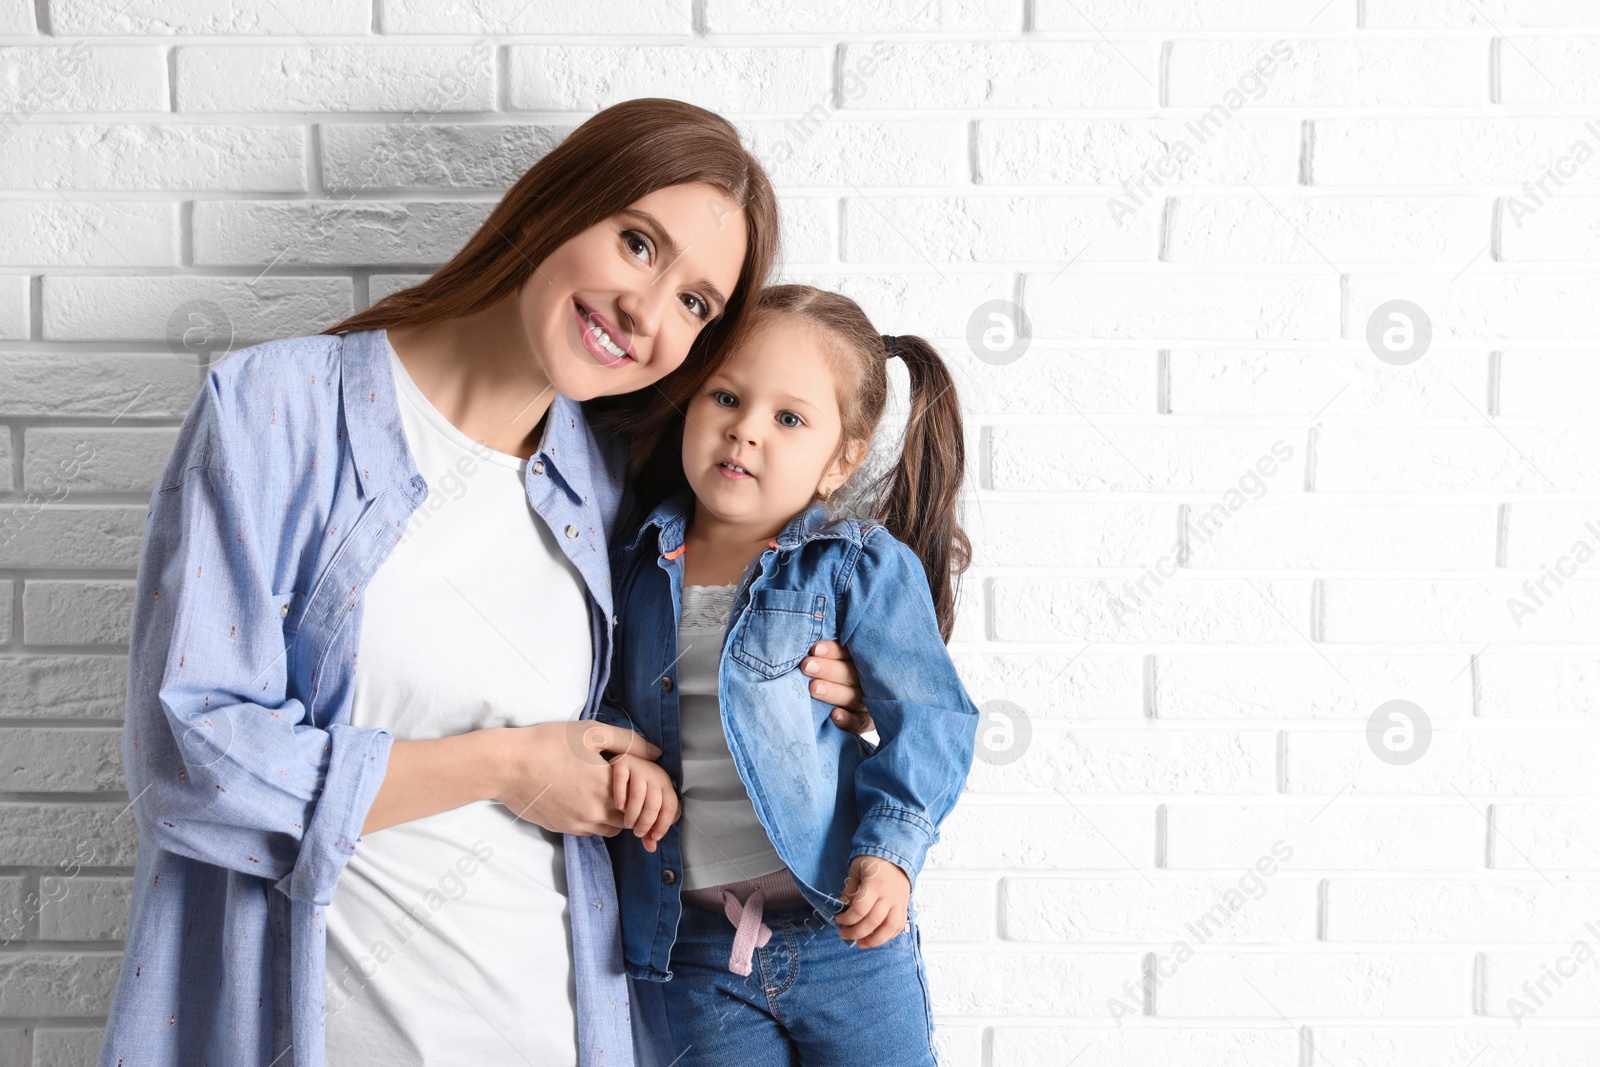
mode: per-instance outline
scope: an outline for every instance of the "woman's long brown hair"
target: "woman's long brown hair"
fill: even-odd
[[[712,112],[674,99],[642,98],[609,106],[581,124],[516,182],[460,250],[424,282],[392,294],[324,331],[328,333],[424,325],[476,313],[519,289],[548,254],[575,235],[656,190],[684,183],[710,184],[741,207],[747,231],[747,247],[738,282],[724,312],[700,331],[683,365],[653,387],[585,401],[585,413],[595,432],[621,434],[629,445],[628,477],[637,479],[650,460],[664,451],[677,455],[677,443],[662,440],[701,382],[714,370],[710,362],[743,332],[753,293],[765,283],[776,255],[779,225],[776,198],[766,172],[743,145],[733,124]],[[648,476],[640,486],[654,502],[664,495]]]
[[[954,626],[958,579],[971,562],[971,542],[959,523],[959,498],[965,474],[965,443],[961,410],[953,380],[936,349],[920,336],[904,335],[895,338],[895,348],[909,373],[910,409],[902,446],[894,466],[866,488],[866,512],[918,555],[927,576],[942,638],[948,643]],[[807,325],[823,338],[834,369],[842,422],[841,440],[834,457],[867,449],[884,413],[888,396],[887,349],[883,338],[856,302],[843,295],[804,285],[777,285],[760,292],[748,328],[750,332],[789,320]]]

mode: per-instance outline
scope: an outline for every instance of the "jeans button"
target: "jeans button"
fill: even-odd
[[[675,883],[676,879],[676,873],[671,868],[663,869],[662,876],[662,880],[664,884],[671,885]]]
[[[664,676],[661,680],[660,684],[661,688],[664,692],[671,692],[674,686],[673,679],[669,676]]]

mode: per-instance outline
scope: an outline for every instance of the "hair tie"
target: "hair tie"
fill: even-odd
[[[885,334],[881,336],[886,350],[885,360],[891,359],[901,355],[897,342],[899,338],[895,335],[891,335]]]

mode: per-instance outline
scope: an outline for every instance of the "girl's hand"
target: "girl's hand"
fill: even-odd
[[[874,730],[875,726],[858,687],[859,679],[850,655],[837,641],[823,640],[812,646],[812,655],[803,660],[801,666],[804,673],[811,676],[810,693],[815,698],[835,705],[831,717],[836,726],[858,735]]]
[[[650,760],[631,755],[618,755],[611,760],[612,803],[623,812],[623,827],[632,829],[647,851],[655,853],[658,843],[681,815],[681,805],[670,777],[664,769]]]
[[[847,907],[836,916],[842,939],[855,942],[858,948],[872,948],[884,944],[908,929],[907,914],[911,886],[907,874],[893,862],[872,855],[858,855],[852,860],[842,899],[847,900]]]
[[[477,731],[491,745],[490,768],[495,780],[491,795],[519,817],[557,833],[613,837],[625,824],[622,806],[612,804],[612,769],[602,752],[626,753],[645,761],[657,759],[662,752],[635,732],[591,720],[577,720],[518,727],[493,728]]]

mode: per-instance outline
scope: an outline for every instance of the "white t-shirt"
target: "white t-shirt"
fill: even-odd
[[[519,818],[497,801],[482,801],[363,835],[327,909],[327,1062],[329,1067],[461,1063],[484,1067],[576,1064],[576,1031],[570,924],[561,837]],[[353,697],[352,724],[386,728],[399,740],[439,738],[489,726],[521,726],[579,718],[589,691],[592,652],[587,598],[582,578],[529,502],[524,485],[526,461],[470,440],[427,401],[390,348],[405,437],[430,493],[410,518],[405,534],[366,588]]]

